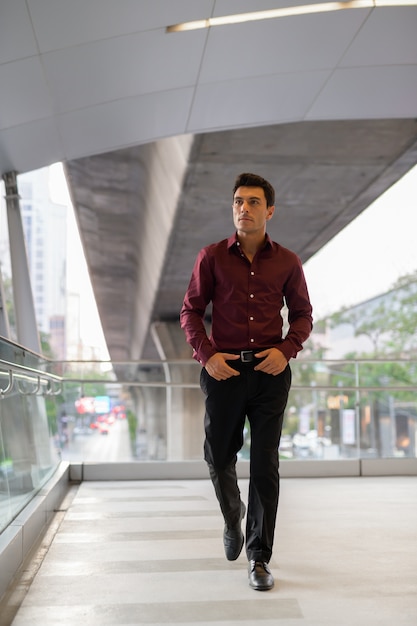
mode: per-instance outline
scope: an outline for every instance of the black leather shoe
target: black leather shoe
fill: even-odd
[[[249,585],[254,589],[263,591],[272,589],[274,585],[274,579],[269,568],[267,563],[259,561],[251,560],[249,563]]]
[[[236,526],[229,527],[225,523],[223,538],[224,546],[226,557],[229,561],[234,561],[239,557],[244,543],[244,536],[241,529],[241,523],[246,511],[245,505],[241,501],[241,510],[239,522]]]

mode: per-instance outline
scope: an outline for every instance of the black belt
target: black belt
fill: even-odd
[[[255,355],[255,351],[251,350],[243,350],[241,351],[240,352],[240,360],[244,363],[248,363],[252,362],[255,358],[254,353]]]
[[[240,350],[242,351],[232,349],[222,350],[222,352],[239,355],[240,359],[241,362],[246,363],[250,363],[257,360],[262,360],[261,358],[255,357],[255,354],[260,351],[266,349],[264,348],[260,348],[262,349],[254,350]]]
[[[228,350],[224,350],[223,352],[240,355],[239,356],[241,362],[246,363],[250,363],[256,360],[255,353],[259,351],[255,350],[244,350],[240,351],[232,349]]]

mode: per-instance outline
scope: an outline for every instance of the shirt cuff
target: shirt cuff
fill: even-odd
[[[295,358],[296,354],[292,345],[284,340],[281,344],[277,345],[276,348],[280,351],[281,351],[287,360],[289,362],[291,358]]]
[[[210,346],[210,347],[199,351],[198,354],[194,349],[193,354],[193,358],[196,360],[204,367],[207,362],[217,351]]]

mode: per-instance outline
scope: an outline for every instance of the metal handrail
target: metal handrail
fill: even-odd
[[[63,377],[34,368],[14,363],[0,359],[0,370],[4,368],[5,372],[8,377],[8,385],[4,388],[0,388],[0,398],[3,398],[12,392],[14,387],[15,381],[18,392],[23,395],[36,395],[46,386],[45,395],[58,395],[62,390]],[[35,389],[30,391],[26,391],[21,387],[21,382],[29,382],[35,385]],[[53,388],[53,384],[58,385],[58,390]]]
[[[172,382],[168,383],[164,381],[142,381],[120,380],[112,380],[89,378],[74,378],[63,378],[63,383],[78,383],[81,385],[87,383],[95,384],[118,385],[132,387],[144,387],[163,388],[167,387],[174,388],[200,389],[200,383]],[[295,383],[291,385],[291,389],[296,390],[315,390],[320,391],[333,390],[339,393],[342,391],[380,391],[384,389],[392,391],[409,391],[416,392],[416,386],[408,385],[389,385],[371,386],[365,385],[361,386],[347,385],[342,387],[334,385],[315,385],[314,387],[310,385],[301,385]]]
[[[2,373],[8,376],[8,383],[6,387],[0,390],[0,399],[12,392],[15,381],[18,392],[23,395],[35,395],[40,392],[50,396],[56,396],[62,393],[64,383],[77,383],[81,385],[88,383],[96,384],[117,385],[131,387],[200,389],[199,383],[155,381],[142,381],[126,379],[108,379],[88,377],[73,377],[69,378],[50,373],[39,369],[18,364],[0,359],[0,377]],[[354,392],[367,390],[371,392],[385,389],[400,392],[408,391],[416,392],[416,385],[386,385],[382,384],[376,386],[362,385],[358,384],[338,385],[330,385],[292,384],[292,390],[305,390],[328,391],[329,389],[337,391]],[[198,364],[194,359],[174,359],[165,361],[157,360],[123,361],[119,362],[105,361],[55,361],[49,363],[60,364],[86,364],[133,365],[137,367],[149,365],[182,365]],[[340,363],[349,364],[380,363],[390,361],[390,359],[333,359],[329,360],[303,359],[303,363]],[[36,386],[30,391],[26,391],[22,386],[21,382],[28,382]],[[395,362],[410,362],[406,359],[395,359]]]
[[[39,391],[41,387],[41,379],[39,375],[37,378],[37,383],[35,389],[30,391],[25,391],[21,386],[21,380],[17,380],[17,388],[20,394],[25,395],[36,395]]]

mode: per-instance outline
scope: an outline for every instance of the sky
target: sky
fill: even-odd
[[[384,293],[390,289],[398,278],[417,270],[417,166],[416,166],[372,204],[305,264],[304,269],[314,310],[314,319],[319,319],[328,314],[338,311],[344,306],[350,306]]]
[[[386,292],[391,288],[398,278],[417,270],[417,165],[336,236],[303,266],[316,320],[339,310],[344,306],[350,306]],[[71,207],[68,218],[68,292],[73,293],[79,292],[81,313],[80,332],[82,340],[88,345],[104,346],[105,343],[74,215],[61,163],[51,166],[51,196],[54,201]]]

